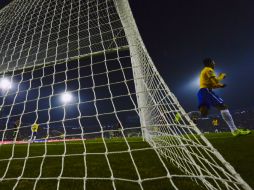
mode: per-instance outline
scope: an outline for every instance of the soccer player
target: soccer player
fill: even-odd
[[[174,118],[175,123],[179,123],[183,120],[182,119],[181,115],[178,111],[175,115],[175,120]]]
[[[219,126],[219,122],[218,119],[214,119],[212,120],[212,124],[214,127],[218,127]]]
[[[217,77],[214,70],[215,64],[214,59],[213,61],[211,58],[207,58],[203,60],[204,67],[200,74],[200,88],[197,95],[199,104],[198,106],[202,116],[206,117],[211,106],[212,106],[218,109],[221,113],[222,117],[229,127],[231,131],[233,136],[244,135],[250,134],[252,132],[249,130],[237,129],[237,128],[229,111],[226,104],[224,103],[223,99],[214,93],[213,89],[222,88],[223,88],[227,85],[221,83],[220,81],[224,79],[226,75],[225,73],[222,73]]]
[[[39,126],[36,122],[31,126],[32,135],[31,136],[31,142],[34,142],[36,138],[37,133]]]
[[[189,112],[185,115],[188,115],[193,122],[193,123],[197,124],[197,122],[200,117],[200,112],[198,111],[192,111],[190,112]],[[178,111],[175,115],[174,121],[176,122],[174,123],[179,123],[183,121],[184,116],[184,114],[182,118],[182,114],[179,112]]]

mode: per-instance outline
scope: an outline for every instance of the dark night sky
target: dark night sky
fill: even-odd
[[[0,3],[0,9],[1,9],[5,6],[10,2],[13,0],[1,0]]]
[[[183,107],[188,111],[197,109],[196,93],[198,89],[197,79],[202,68],[202,60],[206,57],[211,57],[216,61],[217,65],[216,70],[219,72],[227,72],[227,77],[225,81],[227,88],[217,91],[224,99],[231,109],[235,109],[239,108],[254,107],[254,102],[252,98],[254,95],[253,80],[254,66],[254,0],[205,0],[194,0],[190,1],[184,0],[156,0],[156,4],[154,0],[129,0],[136,21],[142,37],[147,48],[157,68],[173,93],[175,93]],[[9,1],[7,0],[0,1],[1,7]]]
[[[199,73],[203,66],[201,61],[206,57],[212,57],[217,63],[216,71],[221,72],[227,72],[227,77],[224,82],[228,85],[226,88],[217,91],[224,99],[231,109],[254,107],[254,102],[252,98],[254,97],[253,79],[254,67],[254,0],[206,0],[194,0],[190,1],[182,0],[155,1],[149,0],[143,1],[139,0],[130,0],[134,16],[145,44],[157,68],[173,93],[175,93],[183,107],[188,111],[197,109],[197,104],[196,93],[198,90],[197,80]]]

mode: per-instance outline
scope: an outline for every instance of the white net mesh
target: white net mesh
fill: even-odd
[[[0,63],[1,79],[0,83],[1,93],[0,102],[1,106],[0,129],[0,189],[6,189],[187,189],[251,189],[235,171],[209,143],[186,114],[157,71],[142,42],[127,1],[120,0],[15,0],[0,12]],[[35,122],[39,125],[38,131],[31,128]],[[182,115],[180,120],[175,120],[176,114]]]

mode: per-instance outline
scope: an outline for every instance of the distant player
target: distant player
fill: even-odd
[[[212,124],[215,128],[215,132],[218,133],[219,120],[215,118],[215,119],[212,120]]]
[[[206,117],[211,106],[212,106],[218,109],[221,113],[222,117],[229,127],[233,135],[233,136],[244,135],[250,134],[252,132],[249,130],[237,129],[237,128],[234,123],[233,119],[227,107],[224,103],[223,99],[214,93],[213,89],[222,88],[223,88],[227,85],[221,83],[220,81],[224,79],[226,75],[225,73],[222,73],[217,77],[214,71],[215,63],[211,58],[207,58],[203,60],[204,66],[203,70],[201,71],[200,78],[200,89],[197,94],[198,98],[199,105],[198,106],[202,116]]]
[[[182,119],[181,115],[178,111],[175,115],[175,120],[174,118],[175,123],[179,123],[183,120]]]
[[[214,127],[218,127],[219,126],[219,122],[218,119],[214,119],[212,120],[212,124]]]
[[[195,123],[193,124],[197,124],[197,122],[200,117],[200,112],[198,111],[190,111],[192,112],[188,112],[186,115],[188,115],[190,119]],[[179,112],[178,111],[175,115],[174,121],[176,122],[174,123],[179,123],[183,122],[184,116],[184,115],[182,116],[183,115]]]
[[[39,125],[35,122],[31,127],[32,134],[31,137],[31,142],[34,142],[36,139],[37,132],[39,127]]]

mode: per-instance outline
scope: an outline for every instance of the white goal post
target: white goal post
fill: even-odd
[[[250,190],[251,188],[211,144],[199,130],[186,113],[174,95],[169,89],[157,70],[143,43],[130,8],[128,0],[14,0],[0,12],[0,189],[8,188],[13,190],[22,188],[27,189],[38,189],[49,188],[52,182],[52,189],[69,189],[64,185],[67,180],[72,180],[76,189],[92,189],[92,185],[98,189],[104,189],[103,185],[99,187],[95,184],[105,181],[110,184],[111,189],[122,189],[121,183],[127,183],[141,190],[150,189],[144,184],[159,181],[168,184],[168,189],[183,189],[180,183],[189,180],[202,189],[239,190]],[[157,174],[145,172],[141,164],[152,158],[144,156],[147,151],[152,151],[160,168]],[[117,160],[126,163],[126,168],[132,168],[130,172],[123,172],[119,171],[124,164],[116,164]],[[104,168],[99,168],[97,173],[93,172],[100,165],[102,161]],[[180,120],[175,120],[176,113],[182,116]],[[152,171],[152,161],[147,170]],[[74,184],[81,180],[81,187]],[[145,143],[141,140],[140,133]],[[124,154],[128,162],[123,158]],[[107,174],[102,173],[107,170]]]

